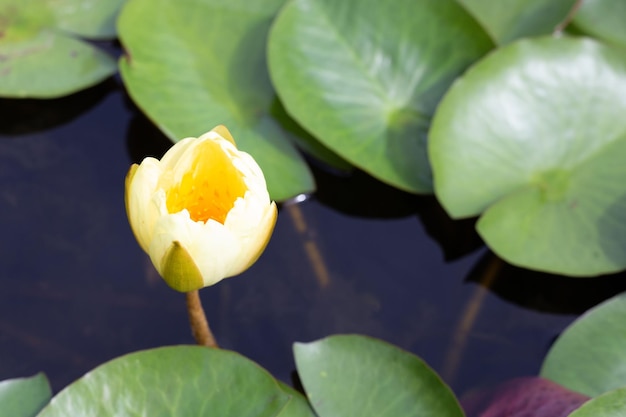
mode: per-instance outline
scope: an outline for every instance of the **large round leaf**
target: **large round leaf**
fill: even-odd
[[[477,226],[480,234],[497,254],[513,264],[557,273],[581,276],[617,271],[626,267],[626,135],[626,58],[623,52],[588,39],[538,38],[513,43],[498,50],[472,68],[450,89],[436,113],[430,135],[430,156],[433,167],[436,194],[450,215],[456,218],[473,216],[485,211]]]
[[[467,417],[565,417],[582,404],[589,400],[588,396],[569,390],[549,380],[538,377],[524,377],[506,381],[492,388],[474,390],[465,395],[462,402]]]
[[[280,413],[278,417],[316,417],[308,401],[301,393],[281,382],[277,381],[281,389],[291,397],[287,404]]]
[[[431,369],[419,358],[396,347],[376,339],[354,335],[338,335],[307,344],[295,343],[294,350],[297,370],[310,402],[318,415],[324,417],[462,417],[463,413],[456,399],[451,391]]]
[[[0,96],[15,98],[29,97],[38,98],[52,98],[69,94],[96,84],[116,72],[117,68],[113,58],[90,44],[77,39],[74,35],[93,36],[103,36],[111,34],[106,25],[115,18],[121,0],[109,1],[107,7],[89,7],[93,2],[85,0],[65,0],[61,2],[50,0],[0,0]],[[91,9],[90,13],[76,13],[82,8]]]
[[[106,39],[115,38],[117,33],[116,28],[116,22],[118,14],[123,4],[127,0],[43,0],[48,4],[60,29],[91,39]]]
[[[502,1],[484,0],[458,0],[483,26],[497,43],[502,44],[508,43],[518,38],[552,33],[555,29],[566,17],[576,2],[576,0],[506,0]]]
[[[224,417],[251,417],[288,416],[280,413],[290,398],[270,375],[256,364],[234,352],[197,346],[175,346],[142,351],[117,358],[93,370],[58,394],[38,417],[95,416],[101,417],[170,416],[201,416],[208,415]]]
[[[622,417],[626,416],[626,388],[622,388],[610,392],[589,401],[570,414],[569,417]]]
[[[318,139],[347,160],[383,181],[412,192],[432,192],[432,180],[426,153],[427,130],[436,105],[454,78],[493,46],[488,37],[473,19],[453,0],[398,0],[388,1],[366,0],[293,0],[283,8],[270,34],[268,50],[271,77],[288,112]]]
[[[574,22],[577,27],[585,32],[602,39],[622,45],[626,46],[626,7],[626,2],[623,0],[584,0],[575,17]]]
[[[606,392],[626,385],[626,292],[590,310],[568,327],[551,348],[542,366],[541,375],[573,390],[592,396],[596,396]]]
[[[52,394],[48,381],[44,374],[41,373],[29,378],[19,378],[0,381],[0,417],[33,417],[50,401]]]
[[[267,74],[265,54],[267,32],[274,16],[284,0],[258,0],[251,2],[244,0],[225,2],[221,0],[133,0],[125,6],[119,20],[119,33],[127,55],[120,60],[121,73],[132,98],[153,121],[174,141],[191,136],[198,136],[219,124],[226,125],[233,135],[239,147],[253,155],[264,171],[272,197],[279,201],[300,193],[313,191],[314,186],[312,176],[300,155],[288,140],[288,134],[270,114],[276,96]]]

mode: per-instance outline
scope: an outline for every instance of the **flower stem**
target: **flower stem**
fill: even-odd
[[[211,330],[210,329],[199,295],[199,291],[197,290],[186,293],[186,299],[187,307],[192,333],[198,345],[206,346],[214,348],[219,348]]]

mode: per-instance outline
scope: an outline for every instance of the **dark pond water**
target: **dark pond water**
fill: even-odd
[[[550,343],[580,312],[626,288],[624,274],[594,279],[570,279],[517,269],[495,258],[474,234],[472,221],[452,222],[431,197],[417,197],[395,191],[360,173],[341,177],[316,167],[319,191],[303,203],[282,206],[273,238],[261,259],[246,273],[201,291],[207,314],[220,344],[252,358],[284,381],[290,381],[294,367],[290,346],[296,341],[309,341],[336,333],[359,333],[378,337],[416,353],[442,374],[458,394],[472,387],[518,376],[536,374]],[[130,163],[148,155],[159,155],[171,144],[133,107],[117,81],[56,101],[1,100],[0,110],[0,380],[45,371],[56,392],[100,363],[136,350],[167,345],[193,343],[187,324],[184,296],[171,290],[162,282],[132,236],[124,211],[123,184]]]

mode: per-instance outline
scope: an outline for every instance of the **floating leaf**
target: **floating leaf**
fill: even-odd
[[[486,30],[498,44],[504,44],[523,37],[534,36],[552,33],[555,29],[566,17],[576,2],[576,0],[510,0],[502,1],[482,0],[458,0],[483,26]]]
[[[626,292],[605,302],[590,310],[568,327],[553,345],[544,361],[540,375],[571,389],[593,397],[617,388],[626,386],[626,319]]]
[[[279,381],[278,382],[281,388],[284,392],[291,396],[290,400],[280,413],[278,417],[316,417],[307,400],[301,393]]]
[[[340,335],[305,344],[297,343],[293,346],[297,369],[310,402],[317,414],[321,417],[339,416],[344,417],[453,417],[462,417],[463,413],[452,392],[430,368],[419,358],[396,347],[375,339],[353,335]]]
[[[577,276],[587,276],[617,271],[626,267],[626,120],[626,56],[622,51],[591,40],[547,37],[515,42],[496,51],[471,69],[446,94],[434,118],[430,141],[430,153],[437,196],[450,215],[457,218],[474,216],[484,212],[477,225],[478,231],[494,252],[512,264],[552,272]]]
[[[280,124],[282,128],[290,133],[290,138],[298,148],[315,159],[322,162],[328,166],[345,173],[349,172],[353,170],[353,166],[320,142],[307,132],[288,115],[280,102],[277,98],[271,110],[272,115]]]
[[[283,200],[314,189],[313,179],[304,161],[289,140],[289,135],[271,114],[275,94],[267,73],[265,57],[266,39],[270,24],[284,0],[258,0],[253,3],[243,0],[226,2],[218,0],[135,0],[125,5],[119,20],[119,33],[127,55],[120,60],[121,73],[132,98],[147,115],[174,141],[191,136],[197,137],[219,124],[227,125],[239,147],[253,155],[263,170],[273,199]]]
[[[626,46],[626,15],[626,2],[622,0],[583,0],[580,7],[574,19],[574,23],[577,28],[591,35],[607,41]]]
[[[426,134],[435,106],[454,78],[494,46],[486,34],[462,8],[452,0],[400,0],[389,2],[370,0],[294,0],[283,8],[270,33],[268,52],[271,77],[288,112],[307,130],[337,154],[381,180],[402,189],[414,192],[432,192],[432,180],[426,153]]]
[[[588,400],[588,396],[569,390],[549,380],[536,377],[525,377],[507,381],[493,388],[473,393],[461,402],[468,417],[526,417],[530,416],[537,417],[567,417],[569,413]]]
[[[0,417],[34,417],[50,400],[52,396],[51,389],[47,379],[44,374],[40,373],[30,378],[20,378],[0,381]]]
[[[626,388],[622,388],[607,393],[591,400],[570,414],[569,417],[622,417],[626,415]]]
[[[41,0],[38,2],[43,2],[49,5],[48,7],[55,16],[58,28],[78,35],[90,39],[111,39],[116,37],[116,20],[122,6],[126,0]]]
[[[93,37],[112,35],[110,26],[122,1],[98,2],[99,6],[93,7],[92,1],[82,0],[65,0],[61,2],[50,0],[0,0],[0,96],[14,98],[30,97],[35,98],[51,98],[66,95],[94,85],[115,73],[117,68],[113,58],[90,44],[77,39],[75,35]],[[88,13],[80,12],[89,9]]]
[[[120,357],[98,367],[60,392],[38,417],[95,416],[101,417],[170,416],[190,416],[211,415],[223,417],[263,417],[278,416],[290,398],[267,372],[254,363],[234,352],[197,346],[175,346],[142,351]]]

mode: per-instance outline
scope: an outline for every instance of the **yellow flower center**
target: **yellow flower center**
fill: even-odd
[[[187,209],[192,220],[205,222],[212,219],[223,224],[229,211],[232,209],[237,198],[243,197],[247,189],[242,175],[233,164],[231,159],[222,149],[218,143],[208,140],[196,147],[197,155],[190,168],[183,176],[182,180],[169,189],[166,193],[166,205],[169,212],[174,213]]]

